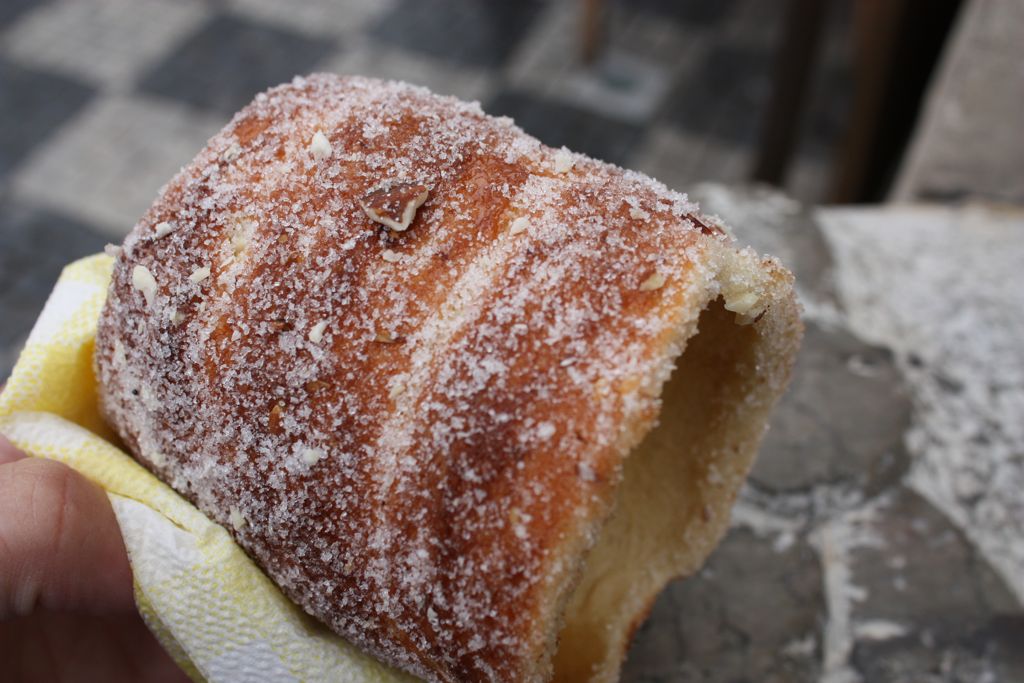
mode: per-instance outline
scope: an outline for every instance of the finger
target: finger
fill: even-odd
[[[98,614],[131,609],[133,605],[131,572],[117,522],[106,495],[96,486],[62,463],[38,458],[22,458],[0,465],[0,619],[32,613],[38,609],[77,610]]]
[[[0,433],[0,465],[4,464],[27,457],[23,452],[18,449],[12,444]]]
[[[0,622],[0,679],[10,683],[36,681],[62,681],[116,683],[188,683],[189,679],[160,646],[137,613],[133,612],[103,616],[87,616],[64,612],[38,612],[30,616]]]

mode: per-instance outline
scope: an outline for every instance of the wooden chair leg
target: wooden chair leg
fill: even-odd
[[[790,0],[776,60],[773,88],[762,122],[755,159],[751,175],[753,180],[769,183],[778,186],[783,185],[797,142],[809,82],[817,59],[821,33],[829,2],[822,0]]]
[[[835,161],[829,200],[839,203],[847,203],[861,200],[884,105],[886,91],[890,78],[895,47],[900,38],[901,21],[908,9],[906,0],[867,0],[853,4],[854,90],[848,126]]]
[[[604,34],[604,0],[583,0],[582,13],[581,17],[582,21],[581,58],[584,64],[593,64],[600,53],[602,46]]]

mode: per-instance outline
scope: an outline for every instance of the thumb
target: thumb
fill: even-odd
[[[25,456],[0,435],[0,620],[31,613],[39,609],[83,611],[98,614],[120,612],[134,607],[130,566],[114,513],[103,491],[70,468],[58,462]]]

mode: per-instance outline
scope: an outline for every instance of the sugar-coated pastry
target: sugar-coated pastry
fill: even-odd
[[[732,501],[751,463],[772,405],[783,389],[802,334],[790,274],[775,261],[738,248],[716,219],[703,218],[685,196],[637,173],[541,144],[505,118],[489,117],[474,105],[399,83],[317,74],[270,90],[239,113],[166,187],[123,243],[100,323],[95,356],[103,411],[136,459],[223,525],[292,600],[360,648],[408,672],[434,681],[613,681],[633,633],[668,579],[695,572],[725,530]]]

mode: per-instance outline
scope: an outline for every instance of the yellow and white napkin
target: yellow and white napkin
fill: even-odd
[[[195,680],[211,683],[288,681],[403,682],[411,679],[359,652],[292,604],[233,541],[229,534],[124,453],[99,415],[92,359],[97,323],[110,279],[112,259],[99,254],[70,264],[62,273],[0,397],[0,432],[28,454],[63,461],[105,489],[117,516],[133,570],[137,605],[147,624],[182,668]]]

